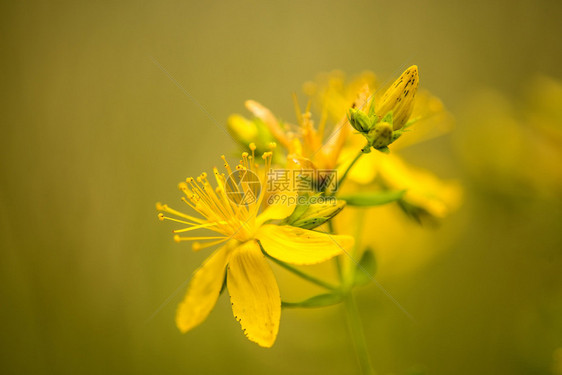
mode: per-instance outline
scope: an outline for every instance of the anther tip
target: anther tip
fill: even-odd
[[[174,241],[177,243],[179,243],[181,241],[181,237],[179,235],[175,235],[174,237]]]
[[[160,213],[158,214],[158,218],[160,221],[164,221],[164,214]]]

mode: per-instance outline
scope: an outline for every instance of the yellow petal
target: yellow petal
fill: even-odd
[[[342,253],[348,253],[353,245],[354,241],[353,237],[341,235],[332,235],[290,226],[263,225],[258,231],[256,236],[260,241],[265,251],[270,255],[275,258],[285,262],[300,265],[314,264],[322,262]]]
[[[278,286],[273,273],[256,241],[251,240],[235,250],[229,262],[227,277],[227,284],[234,316],[239,321],[244,332],[248,339],[263,347],[271,347],[274,343],[278,332],[281,312],[281,301]]]
[[[256,219],[256,226],[260,226],[269,220],[280,220],[286,218],[292,214],[296,206],[297,193],[291,192],[282,192],[272,196],[268,199],[273,203],[266,208]]]
[[[228,245],[217,250],[209,257],[205,261],[201,267],[195,271],[183,301],[179,305],[176,314],[176,324],[180,331],[184,333],[203,322],[207,317],[213,308],[219,296],[224,279],[225,271],[231,251]]]

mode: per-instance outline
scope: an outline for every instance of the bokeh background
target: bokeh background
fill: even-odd
[[[216,165],[220,154],[234,152],[235,144],[224,132],[225,119],[233,112],[244,113],[243,101],[251,98],[262,102],[286,119],[293,116],[290,94],[321,72],[340,69],[350,74],[372,69],[384,82],[414,63],[419,66],[422,86],[441,98],[456,120],[456,129],[449,134],[409,148],[404,154],[409,162],[461,182],[464,189],[463,207],[405,249],[396,266],[378,270],[379,280],[416,319],[412,322],[373,285],[357,291],[374,367],[381,374],[562,374],[562,229],[560,133],[562,1],[470,1],[426,0],[422,1],[174,2],[4,1],[0,6],[1,79],[0,196],[1,217],[0,310],[0,372],[4,374],[129,373],[142,374],[267,373],[322,374],[358,372],[342,309],[284,310],[278,342],[268,351],[247,341],[233,317],[224,295],[206,323],[184,336],[175,328],[173,314],[191,274],[205,256],[173,242],[169,226],[157,222],[155,201],[176,202],[178,181]],[[159,64],[209,111],[221,129],[164,73]],[[289,277],[280,274],[282,294],[298,296]],[[417,229],[405,223],[403,236]]]

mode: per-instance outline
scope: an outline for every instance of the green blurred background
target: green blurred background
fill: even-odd
[[[223,125],[229,113],[242,112],[244,99],[257,99],[285,118],[294,118],[290,95],[319,73],[337,68],[352,74],[371,69],[383,80],[392,79],[411,63],[419,66],[422,86],[441,98],[458,120],[454,133],[410,148],[404,154],[410,162],[434,171],[441,177],[461,179],[465,190],[463,207],[431,231],[431,239],[422,246],[445,246],[424,264],[401,273],[380,269],[380,281],[417,320],[411,323],[374,285],[357,292],[374,366],[380,374],[560,374],[562,343],[562,188],[554,182],[546,194],[533,188],[533,178],[559,172],[561,160],[553,159],[553,167],[527,179],[530,187],[508,176],[490,183],[473,171],[472,151],[482,165],[494,157],[494,146],[481,150],[478,141],[467,145],[462,138],[484,117],[493,128],[494,122],[472,104],[480,92],[493,90],[518,110],[532,78],[543,75],[561,80],[562,1],[469,1],[428,0],[416,2],[363,1],[243,2],[27,2],[1,2],[0,13],[2,122],[1,155],[0,372],[4,374],[127,373],[245,373],[354,373],[358,371],[341,308],[284,311],[277,343],[268,351],[246,341],[224,295],[206,323],[184,336],[174,326],[174,312],[190,275],[206,255],[174,243],[168,226],[159,224],[154,207],[155,201],[176,202],[178,181],[219,164],[218,155],[236,150],[233,141],[191,101],[153,61],[157,61]],[[510,131],[490,139],[486,128],[479,129],[482,141],[502,146]],[[291,294],[289,279],[281,275],[281,291]],[[524,149],[511,152],[525,159]]]

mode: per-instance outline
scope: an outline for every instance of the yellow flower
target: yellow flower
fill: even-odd
[[[298,265],[307,265],[322,262],[342,253],[353,245],[353,238],[348,236],[336,236],[286,225],[269,224],[273,220],[284,219],[292,213],[294,206],[285,202],[271,205],[260,213],[266,193],[256,185],[245,184],[235,185],[228,178],[233,172],[223,155],[227,176],[214,169],[216,188],[212,187],[205,172],[196,179],[190,178],[178,185],[185,194],[182,200],[203,217],[189,215],[158,203],[156,209],[174,216],[169,217],[160,212],[159,218],[184,224],[186,228],[174,230],[176,242],[209,240],[204,244],[195,241],[193,248],[198,250],[222,243],[226,243],[213,253],[194,274],[183,302],[179,305],[176,316],[176,323],[181,332],[186,332],[203,322],[213,308],[220,294],[226,273],[226,283],[230,297],[234,316],[239,322],[248,339],[263,347],[270,347],[274,344],[279,328],[281,301],[276,279],[262,252],[262,248],[268,255],[281,261]],[[257,176],[262,188],[267,186],[268,171],[271,165],[272,152],[263,153],[264,165],[263,171],[257,166],[254,155],[255,145],[251,144],[252,155],[243,152],[241,161],[236,170]],[[197,229],[204,229],[214,231],[219,236],[179,236]],[[247,194],[256,199],[239,202],[230,198],[232,191]]]

